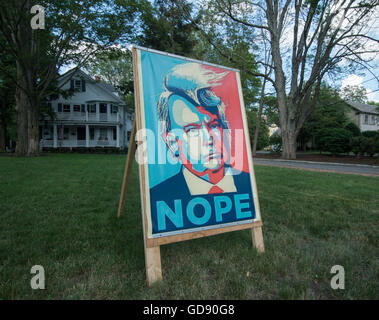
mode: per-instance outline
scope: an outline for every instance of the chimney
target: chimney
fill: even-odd
[[[94,77],[96,82],[100,82],[100,76],[97,75]]]

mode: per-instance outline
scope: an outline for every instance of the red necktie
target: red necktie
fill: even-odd
[[[217,186],[213,186],[208,193],[209,194],[215,194],[222,193],[225,191]]]

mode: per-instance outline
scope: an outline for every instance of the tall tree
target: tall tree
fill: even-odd
[[[1,1],[0,6],[0,30],[6,39],[0,45],[3,50],[9,50],[16,62],[16,75],[13,80],[16,85],[16,96],[18,139],[17,147],[18,155],[39,155],[39,140],[38,121],[41,104],[45,98],[60,91],[60,87],[52,90],[52,83],[58,76],[58,70],[62,66],[73,62],[78,68],[94,53],[110,46],[120,39],[130,34],[132,27],[131,20],[134,13],[133,1],[123,0],[92,0],[88,1],[52,0],[16,0],[12,1]],[[39,19],[35,19],[37,12]],[[39,7],[35,11],[37,3]],[[45,22],[43,26],[41,19]]]
[[[15,89],[16,87],[14,83],[7,74],[15,74],[15,68],[14,61],[9,53],[2,51],[4,52],[0,52],[0,64],[2,65],[2,69],[8,71],[5,73],[0,71],[0,151],[4,151],[6,147],[6,143],[8,135],[8,131],[10,123],[13,119],[15,114]]]
[[[147,0],[141,0],[139,3],[140,21],[141,19],[140,27],[141,31],[135,39],[138,44],[154,49],[168,52],[180,55],[188,56],[192,51],[195,45],[195,40],[193,36],[194,27],[192,23],[189,23],[182,19],[182,10],[191,10],[191,5],[185,0],[156,0],[152,3]]]
[[[339,95],[339,91],[323,83],[320,88],[319,97],[313,112],[305,121],[303,126],[298,136],[298,141],[300,141],[303,146],[310,140],[312,140],[314,146],[318,144],[317,137],[318,133],[326,129],[334,128],[343,129],[349,121],[346,115],[347,109],[346,105]]]
[[[274,77],[266,76],[263,72],[255,74],[265,78],[274,86],[279,110],[283,149],[282,157],[290,159],[296,158],[296,141],[304,122],[314,110],[320,91],[322,80],[326,74],[336,70],[341,62],[345,62],[344,69],[349,71],[350,67],[369,67],[368,62],[374,58],[372,54],[377,52],[377,45],[379,41],[372,34],[372,28],[377,21],[374,10],[378,6],[379,0],[265,0],[251,1],[229,0],[215,0],[211,1],[214,12],[221,19],[226,19],[238,23],[241,27],[265,31],[269,36],[271,50],[273,73]],[[208,2],[204,5],[209,6]]]
[[[121,97],[129,107],[133,108],[134,104],[133,85],[133,70],[131,52],[128,50],[123,50],[113,49],[93,56],[87,62],[84,67],[92,77],[99,76],[100,80],[110,84],[121,92]]]
[[[367,91],[364,87],[356,85],[347,85],[340,90],[340,94],[343,99],[346,100],[350,100],[356,102],[363,103],[367,103],[368,99],[367,95]]]

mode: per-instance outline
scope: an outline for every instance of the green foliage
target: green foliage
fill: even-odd
[[[360,156],[366,154],[370,156],[373,156],[374,154],[379,152],[379,137],[369,137],[365,136],[361,135],[363,136],[353,137],[350,142],[350,143],[352,151],[355,155]]]
[[[364,87],[355,85],[346,85],[340,92],[341,97],[345,100],[348,100],[361,103],[367,103],[368,98],[367,97],[367,91]]]
[[[345,113],[347,111],[345,102],[339,97],[338,91],[324,84],[321,87],[318,101],[314,110],[307,120],[305,121],[298,138],[299,139],[305,142],[313,138],[317,147],[319,144],[318,137],[319,137],[318,133],[326,129],[335,128],[345,128],[345,127],[349,121]]]
[[[154,49],[186,56],[190,55],[195,45],[195,38],[193,37],[194,25],[185,21],[183,18],[183,10],[191,11],[191,5],[184,0],[177,1],[169,0],[155,0],[152,5],[150,1],[142,0],[139,4],[139,10],[141,23],[140,28],[142,32],[136,36],[136,42],[142,46],[148,47]]]
[[[264,97],[264,108],[263,112],[267,119],[268,124],[274,124],[279,127],[280,127],[279,111],[278,112],[277,100],[275,96],[269,95]]]
[[[257,146],[256,150],[260,150],[264,148],[270,144],[269,135],[269,129],[264,119],[261,119],[259,129],[258,137]],[[246,111],[248,123],[250,140],[252,144],[254,140],[254,135],[256,128],[258,118],[257,114],[257,110],[251,109]]]
[[[258,69],[256,62],[256,56],[252,52],[251,47],[245,39],[229,33],[228,35],[228,39],[232,38],[233,41],[226,42],[220,39],[212,39],[218,48],[212,47],[206,39],[201,34],[197,34],[197,40],[193,55],[194,58],[216,64],[238,69],[241,69],[241,82],[244,101],[246,108],[250,108],[258,102],[259,98],[259,94],[261,86],[261,82],[259,78],[245,71],[246,70],[257,73]],[[229,57],[229,56],[235,57],[233,61]],[[228,57],[225,56],[225,52],[228,52]],[[219,52],[220,48],[222,49],[222,53]]]
[[[375,138],[379,137],[379,131],[363,131],[362,134],[365,137],[371,138]]]
[[[354,154],[358,156],[366,154],[372,157],[375,153],[379,154],[379,131],[364,131],[363,133],[362,131],[362,136],[357,138],[353,138],[351,141],[352,150]]]
[[[280,134],[276,133],[274,133],[270,138],[270,144],[272,147],[272,151],[276,152],[277,153],[281,152],[282,148],[282,138]]]
[[[134,97],[133,74],[132,58],[130,51],[124,51],[113,49],[96,55],[89,60],[85,66],[85,68],[92,77],[99,76],[101,82],[105,82],[110,84],[114,87],[119,90],[121,98],[123,99],[129,108],[134,108]]]
[[[353,137],[356,137],[361,135],[361,133],[360,129],[355,123],[351,122],[349,122],[345,127],[345,129],[349,130],[353,135]]]
[[[351,150],[350,143],[350,139],[354,136],[350,131],[343,128],[327,128],[320,130],[317,134],[318,148],[319,146],[320,151],[327,151],[333,153],[331,154],[346,153]]]

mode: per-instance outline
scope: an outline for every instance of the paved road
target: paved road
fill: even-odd
[[[257,165],[278,166],[279,167],[294,168],[306,170],[316,171],[331,172],[335,172],[349,174],[354,174],[372,176],[379,176],[379,166],[360,165],[348,164],[316,162],[306,161],[292,160],[270,159],[258,158],[254,158],[254,164]]]

